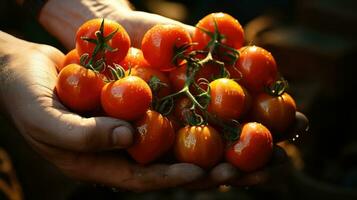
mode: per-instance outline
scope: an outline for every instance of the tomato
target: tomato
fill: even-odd
[[[138,66],[134,68],[133,68],[130,70],[130,75],[137,76],[141,78],[148,83],[151,79],[153,76],[157,77],[160,81],[161,82],[167,86],[162,85],[160,89],[158,90],[156,95],[160,98],[161,98],[170,94],[171,92],[171,85],[169,80],[164,73],[160,71],[155,69]],[[128,75],[129,71],[126,72]]]
[[[223,155],[223,141],[219,133],[215,129],[208,125],[203,125],[199,126],[186,126],[178,131],[177,134],[174,147],[175,155],[178,160],[182,162],[192,163],[204,168],[210,168],[216,165],[221,159]]]
[[[260,47],[254,46],[247,46],[240,49],[240,56],[236,63],[236,67],[242,75],[242,80],[238,81],[250,91],[255,93],[263,91],[265,87],[266,87],[273,83],[277,78],[277,68],[276,63],[271,53]]]
[[[211,88],[210,92],[211,98],[210,102],[208,106],[208,111],[213,114],[217,115],[217,117],[228,120],[231,119],[238,119],[241,115],[243,113],[245,100],[245,94],[241,86],[236,82],[231,79],[223,78],[219,78],[221,79],[217,79],[209,84],[210,88]]]
[[[294,99],[286,92],[279,96],[272,96],[266,93],[262,93],[255,97],[252,107],[251,113],[253,120],[261,123],[268,127],[275,134],[281,134],[285,132],[295,120],[296,106]]]
[[[124,59],[119,64],[126,70],[130,68],[139,67],[150,67],[149,63],[146,61],[141,50],[134,47],[130,47],[128,53]]]
[[[134,137],[135,137],[135,141],[133,145],[128,150],[129,154],[140,164],[147,164],[153,161],[161,156],[169,150],[173,144],[175,139],[175,135],[173,127],[169,119],[163,116],[159,113],[151,110],[148,110],[143,117],[139,120],[135,122],[136,133]]]
[[[254,122],[250,122],[243,125],[240,137],[241,138],[228,148],[225,154],[227,161],[236,167],[243,171],[247,172],[251,172],[256,170],[262,167],[270,160],[272,153],[273,147],[273,143],[272,136],[270,132],[266,127],[259,123]]]
[[[80,64],[80,56],[78,54],[76,49],[74,49],[72,50],[66,54],[61,66],[57,66],[58,71],[60,71],[66,66],[70,64]]]
[[[57,94],[62,103],[70,109],[74,111],[83,112],[92,111],[100,107],[100,96],[101,90],[104,85],[103,76],[91,70],[85,68],[77,64],[69,64],[61,70],[58,76],[56,87]]]
[[[212,33],[216,32],[215,31],[215,25],[214,20],[217,23],[218,31],[223,37],[218,41],[225,45],[235,49],[239,49],[243,45],[244,39],[244,33],[243,29],[238,20],[234,18],[228,14],[219,12],[221,13],[212,13],[206,16],[199,21],[196,25],[197,28],[195,30],[192,37],[192,41],[197,44],[196,49],[205,49],[211,40],[211,36],[199,29],[200,28],[207,30]]]
[[[206,84],[202,84],[202,79],[205,79],[209,82],[213,81],[214,79],[220,75],[221,71],[220,67],[216,65],[212,64],[206,64],[198,71],[195,77],[195,79],[196,83],[200,85],[200,86],[203,90],[207,90],[207,86]],[[186,64],[184,64],[179,67],[171,71],[170,70],[169,77],[170,81],[175,91],[177,91],[181,90],[184,86],[187,79],[187,68]],[[193,89],[193,88],[194,87],[190,88]]]
[[[127,54],[128,50],[130,46],[130,40],[129,36],[126,31],[121,25],[116,22],[111,20],[105,19],[104,24],[104,37],[108,36],[111,33],[117,30],[117,31],[109,41],[105,42],[108,46],[115,50],[112,52],[105,50],[99,53],[95,58],[100,59],[104,55],[107,64],[113,66],[113,62],[117,64],[124,59]],[[79,55],[86,53],[88,53],[91,58],[92,54],[96,45],[83,39],[83,37],[94,39],[97,39],[96,32],[100,31],[101,22],[102,24],[102,19],[96,18],[98,19],[93,19],[86,22],[79,27],[76,34],[76,48]]]
[[[103,88],[101,94],[101,103],[104,110],[109,116],[114,117],[125,120],[131,121],[136,120],[143,116],[149,108],[151,104],[152,98],[152,93],[149,86],[145,81],[140,78],[136,76],[128,76],[113,82],[107,83]]]
[[[160,24],[153,27],[146,32],[143,38],[141,47],[145,58],[151,65],[152,67],[161,71],[170,71],[176,67],[173,61],[175,54],[175,49],[191,43],[191,39],[189,34],[187,30],[182,27],[178,25],[167,25]]]

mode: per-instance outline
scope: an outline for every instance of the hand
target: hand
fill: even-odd
[[[186,25],[177,21],[158,15],[149,13],[131,10],[129,4],[124,0],[80,0],[82,1],[64,0],[59,1],[53,0],[49,0],[45,5],[42,10],[39,17],[40,22],[47,30],[64,44],[66,48],[73,49],[75,45],[74,37],[79,26],[89,19],[96,18],[107,18],[118,22],[125,28],[129,35],[131,40],[132,46],[140,48],[142,39],[147,30],[157,24],[177,24],[182,26],[192,33],[194,29],[194,27]]]
[[[103,150],[109,150],[125,148],[132,144],[133,134],[131,125],[124,121],[107,117],[98,117],[84,118],[69,111],[61,104],[54,93],[57,75],[56,66],[60,64],[64,56],[61,52],[53,47],[26,42],[13,37],[0,31],[0,96],[1,104],[25,139],[34,149],[52,163],[65,174],[73,178],[130,190],[143,191],[177,186],[194,180],[202,175],[203,171],[195,165],[182,163],[170,165],[159,164],[143,167],[130,162],[119,152],[99,152]]]
[[[288,158],[284,149],[277,145],[274,145],[272,158],[270,162],[263,169],[250,173],[243,173],[229,163],[221,163],[214,167],[206,176],[195,182],[190,184],[186,187],[190,189],[205,189],[215,187],[222,184],[227,184],[240,187],[251,186],[259,184],[266,182],[270,179],[274,179],[273,175],[280,175],[286,171],[285,169],[289,167]],[[287,140],[297,134],[303,134],[307,132],[309,122],[305,115],[299,112],[296,112],[296,117],[295,121],[288,130],[281,138],[274,138],[274,143],[276,143]]]

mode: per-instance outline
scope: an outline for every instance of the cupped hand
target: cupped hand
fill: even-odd
[[[109,152],[104,150],[122,149],[131,145],[133,138],[133,129],[129,123],[121,120],[107,117],[95,117],[85,118],[69,111],[59,101],[54,92],[57,77],[56,66],[60,64],[64,56],[61,52],[53,47],[26,42],[13,37],[0,31],[0,98],[2,107],[12,120],[27,142],[39,153],[52,163],[65,174],[78,180],[83,180],[134,191],[144,191],[177,186],[194,180],[202,175],[203,171],[195,165],[182,163],[169,165],[163,164],[158,164],[146,166],[140,166],[129,161],[122,155],[121,150]]]

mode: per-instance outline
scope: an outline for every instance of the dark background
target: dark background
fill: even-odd
[[[355,92],[357,45],[357,3],[353,0],[229,0],[182,0],[178,1],[142,0],[132,0],[135,9],[156,13],[173,18],[192,25],[207,14],[220,11],[229,13],[238,19],[245,29],[246,44],[254,44],[263,47],[272,52],[280,71],[290,83],[289,93],[295,98],[299,110],[306,114],[310,121],[310,128],[307,134],[299,135],[298,139],[293,140],[283,145],[291,158],[292,164],[288,174],[282,178],[280,173],[273,175],[269,183],[247,188],[231,188],[227,190],[190,191],[178,189],[142,194],[123,193],[107,188],[76,183],[63,176],[55,169],[45,162],[28,147],[5,117],[1,118],[1,134],[15,132],[10,136],[0,140],[0,146],[7,150],[11,156],[26,198],[30,200],[49,199],[244,199],[260,199],[264,198],[285,199],[357,199],[357,124]],[[4,31],[34,42],[51,44],[66,52],[62,46],[48,34],[24,12],[17,10],[12,1],[2,0],[0,4],[0,28]]]

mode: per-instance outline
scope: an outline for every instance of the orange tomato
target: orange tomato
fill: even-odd
[[[128,150],[128,152],[132,157],[136,161],[141,164],[147,164],[155,160],[164,154],[170,149],[173,144],[175,139],[175,135],[173,127],[169,119],[154,111],[148,110],[143,117],[139,120],[135,122],[136,131],[134,144]]]
[[[192,163],[204,168],[210,168],[214,166],[221,160],[223,153],[223,142],[221,137],[219,133],[215,129],[208,125],[202,125],[200,126],[186,126],[178,131],[177,134],[174,147],[175,155],[178,160],[182,162]]]

